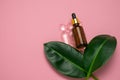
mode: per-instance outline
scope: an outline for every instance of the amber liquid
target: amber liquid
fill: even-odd
[[[75,28],[72,29],[74,38],[75,40],[76,48],[77,48],[81,49],[86,47],[87,46],[87,42],[84,31],[82,26],[79,26],[79,23],[75,24],[73,24],[73,27]]]

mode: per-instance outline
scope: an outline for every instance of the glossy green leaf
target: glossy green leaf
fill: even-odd
[[[49,42],[44,44],[44,48],[46,55],[46,56],[48,60],[52,65],[57,70],[61,73],[68,76],[77,78],[81,78],[86,77],[86,80],[88,80],[90,76],[95,76],[93,75],[92,74],[92,73],[106,63],[106,62],[112,55],[116,47],[117,42],[115,38],[116,37],[114,37],[107,35],[99,35],[92,39],[88,45],[85,50],[84,55],[80,54],[82,53],[80,52],[74,48],[69,45],[66,44],[61,42],[55,41]]]
[[[61,73],[65,75],[78,78],[85,77],[86,77],[86,73],[82,66],[81,62],[82,62],[83,55],[82,54],[81,55],[79,51],[72,47],[64,43],[60,42],[49,42],[44,44],[44,48],[46,55],[46,56],[48,60],[52,65],[54,67]]]
[[[99,68],[110,58],[114,51],[115,50],[117,41],[116,41],[115,37],[114,37],[107,35],[101,35],[97,36],[91,40],[91,41],[88,45],[86,49],[85,48],[84,56],[83,60],[84,68],[88,73],[87,72],[87,77],[91,77],[90,76],[92,73],[93,72]]]

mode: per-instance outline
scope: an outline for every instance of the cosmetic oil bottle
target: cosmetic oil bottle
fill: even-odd
[[[84,48],[87,46],[87,42],[84,31],[83,27],[82,27],[77,18],[75,14],[76,13],[72,13],[72,21],[73,29],[72,30],[75,42],[76,48],[80,50],[86,49]]]

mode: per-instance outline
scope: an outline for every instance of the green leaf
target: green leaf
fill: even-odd
[[[44,44],[44,48],[46,55],[46,56],[48,60],[52,65],[57,70],[61,73],[68,76],[77,78],[81,78],[86,77],[86,80],[88,80],[91,75],[94,79],[98,80],[97,79],[92,73],[106,63],[106,62],[112,55],[116,47],[117,42],[115,38],[116,37],[114,37],[107,35],[99,35],[92,39],[88,45],[85,50],[84,55],[80,54],[82,53],[80,52],[74,48],[69,45],[66,44],[61,42],[55,41],[49,42]]]
[[[49,42],[44,44],[44,48],[46,55],[46,56],[48,60],[52,65],[54,67],[61,73],[68,76],[78,78],[86,77],[86,73],[82,66],[84,66],[80,63],[82,62],[83,55],[77,50],[69,45],[66,44],[61,42],[57,42],[57,41],[55,42],[51,41],[53,42]]]
[[[83,61],[84,67],[84,68],[88,73],[87,74],[87,78],[89,78],[91,76],[92,72],[93,72],[99,68],[105,63],[106,63],[106,61],[110,58],[114,51],[115,50],[117,41],[116,41],[115,37],[114,37],[107,35],[101,35],[97,36],[91,40],[91,41],[85,50],[84,55]]]

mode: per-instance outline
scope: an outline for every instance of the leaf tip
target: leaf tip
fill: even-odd
[[[48,43],[44,43],[43,45],[44,47],[47,46]]]

